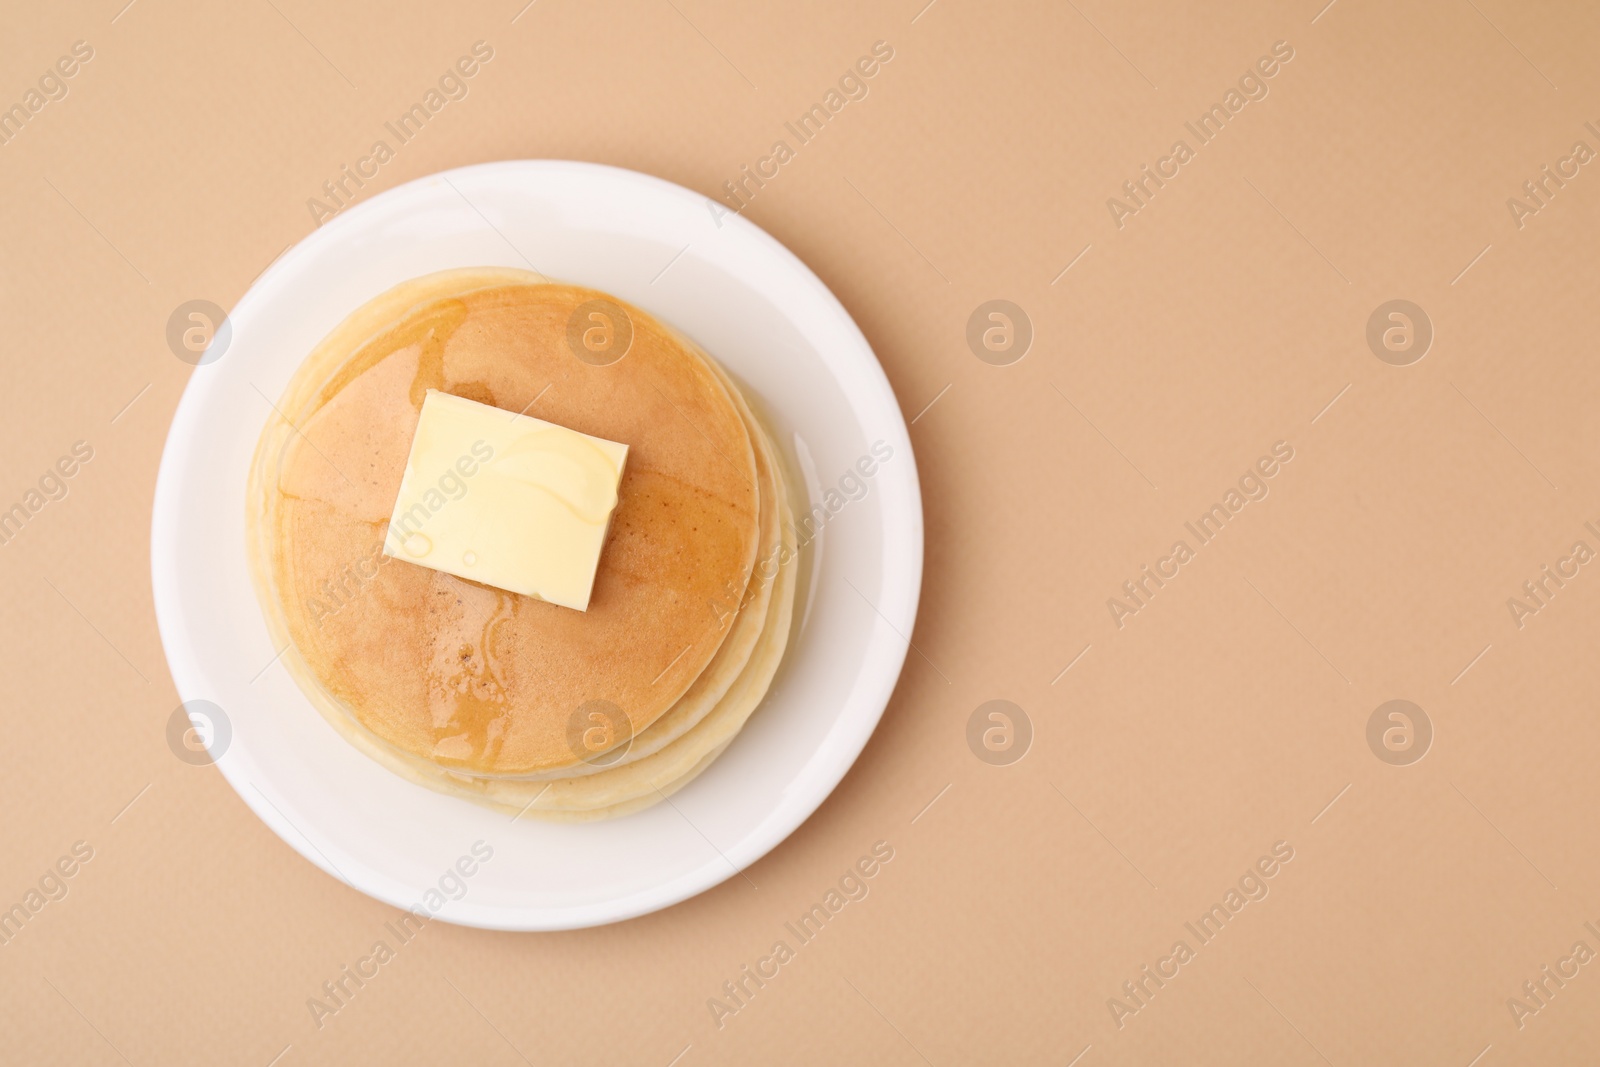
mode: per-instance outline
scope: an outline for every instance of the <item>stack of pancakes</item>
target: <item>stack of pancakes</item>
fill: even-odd
[[[442,792],[550,819],[606,818],[649,806],[690,781],[724,750],[765,695],[789,639],[798,560],[784,460],[735,383],[694,344],[645,313],[593,290],[547,282],[538,275],[498,268],[450,271],[406,282],[355,311],[303,363],[268,420],[254,459],[248,496],[251,566],[270,629],[291,674],[333,727],[392,771]],[[630,446],[588,610],[580,612],[391,558],[381,551],[423,399],[433,388]],[[602,343],[595,356],[570,339],[593,337]]]

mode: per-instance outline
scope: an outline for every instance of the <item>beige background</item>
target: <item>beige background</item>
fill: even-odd
[[[1596,690],[1600,566],[1588,565],[1519,630],[1505,602],[1600,523],[1596,273],[1600,164],[1587,165],[1519,228],[1505,202],[1580,140],[1600,151],[1600,18],[1589,5],[1488,0],[1261,0],[1206,13],[1123,2],[745,5],[698,0],[407,5],[102,0],[8,6],[0,20],[0,106],[10,107],[79,39],[95,55],[0,153],[0,310],[5,326],[0,506],[10,507],[79,439],[95,456],[0,552],[6,716],[0,908],[19,902],[78,840],[95,855],[0,952],[5,1063],[815,1063],[1578,1064],[1600,1044],[1600,963],[1590,962],[1519,1028],[1506,1001],[1600,928]],[[163,733],[176,701],[154,625],[148,576],[150,497],[166,428],[190,372],[165,343],[167,316],[195,297],[231,306],[274,257],[313,228],[307,202],[479,39],[495,57],[360,194],[464,163],[530,156],[596,160],[650,172],[714,195],[880,39],[895,58],[756,198],[747,213],[809,263],[855,315],[885,365],[912,428],[927,512],[927,567],[914,651],[879,730],[854,770],[810,822],[742,877],[657,915],[601,929],[520,937],[432,924],[318,1030],[305,1001],[382,936],[389,909],[321,874],[259,823],[215,771],[175,760]],[[896,855],[827,929],[719,1030],[706,1004],[879,839]],[[1105,604],[1280,439],[1295,459],[1124,628]],[[1105,204],[1281,39],[1295,58],[1121,230]],[[1037,334],[1025,359],[1003,368],[979,361],[964,341],[968,315],[996,297],[1024,307]],[[1367,349],[1367,317],[1395,297],[1421,305],[1437,335],[1421,362],[1395,368]],[[1025,760],[992,767],[968,751],[968,716],[997,697],[1020,704],[1035,732]],[[1417,702],[1436,731],[1426,759],[1390,766],[1367,747],[1368,716],[1396,697]],[[1184,930],[1279,840],[1295,855],[1209,945]],[[1106,1002],[1182,937],[1196,957],[1119,1029]]]

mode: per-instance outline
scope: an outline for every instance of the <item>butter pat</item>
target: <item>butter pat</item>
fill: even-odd
[[[431,389],[427,391],[383,548],[387,556],[578,610],[587,608],[629,446]]]

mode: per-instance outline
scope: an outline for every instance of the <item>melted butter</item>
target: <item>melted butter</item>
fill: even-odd
[[[484,617],[475,641],[461,641],[454,650],[441,649],[426,673],[433,709],[433,758],[445,763],[494,761],[504,743],[511,721],[511,703],[499,650],[498,630],[516,614],[515,597],[499,591],[491,591],[495,601],[493,610]]]
[[[489,470],[530,490],[546,493],[561,504],[580,522],[592,527],[606,523],[617,502],[617,489],[620,473],[618,466],[589,439],[558,427],[528,431],[489,464]]]
[[[396,376],[410,376],[404,394],[413,413],[419,410],[429,390],[452,388],[494,401],[487,384],[476,382],[450,383],[445,372],[445,353],[450,340],[469,316],[464,302],[452,298],[422,305],[403,321],[370,337],[324,381],[296,419],[293,431],[286,433],[278,455],[277,478],[280,493],[295,500],[319,500],[361,517],[363,521],[385,514],[392,500],[373,501],[367,481],[357,475],[363,465],[358,454],[367,423],[376,415],[386,421],[404,418]]]
[[[618,494],[628,446],[451,394],[431,390],[426,396],[393,508],[387,553],[393,557],[515,593],[586,611]]]
[[[408,317],[405,321],[379,333],[362,345],[322,386],[307,414],[314,413],[356,379],[366,373],[391,354],[414,345],[420,346],[418,369],[409,391],[412,406],[419,409],[428,389],[445,389],[444,352],[450,338],[467,318],[469,310],[463,301],[452,298],[434,302]]]

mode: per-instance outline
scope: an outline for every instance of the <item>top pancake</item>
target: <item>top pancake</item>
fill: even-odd
[[[301,367],[263,436],[256,463],[257,553],[291,642],[311,675],[367,729],[402,751],[475,776],[525,776],[573,767],[594,753],[573,742],[572,723],[588,724],[579,709],[596,700],[620,707],[629,722],[614,743],[645,729],[678,701],[711,661],[728,629],[718,622],[748,587],[759,541],[759,498],[752,439],[725,385],[700,355],[645,313],[627,306],[633,338],[624,358],[603,367],[577,358],[568,344],[568,323],[580,305],[605,295],[506,270],[450,271],[404,284],[361,308],[327,338]],[[431,387],[631,446],[588,612],[578,612],[388,558],[380,549],[425,393]]]

